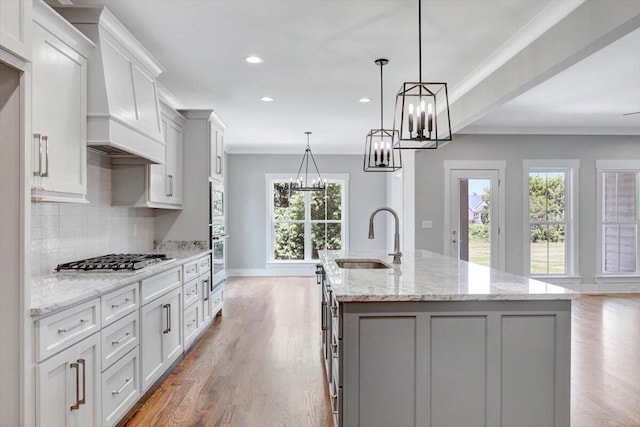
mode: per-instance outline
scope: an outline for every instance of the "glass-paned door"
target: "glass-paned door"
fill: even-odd
[[[498,187],[498,170],[451,170],[450,207],[450,220],[451,228],[449,234],[450,254],[462,260],[489,267],[499,268],[498,245],[498,214]]]

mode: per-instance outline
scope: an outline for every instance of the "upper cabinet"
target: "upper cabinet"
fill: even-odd
[[[161,104],[161,120],[164,132],[166,145],[166,158],[167,160],[165,165],[150,165],[151,187],[151,198],[179,207],[182,205],[183,169],[182,155],[183,149],[183,129],[186,119],[174,110],[162,103]]]
[[[86,202],[87,180],[86,134],[87,82],[87,56],[94,47],[93,43],[44,3],[36,0],[33,11],[32,89],[33,166],[32,199],[40,201]]]
[[[209,153],[210,157],[209,162],[209,177],[222,181],[224,178],[225,160],[224,149],[224,132],[227,127],[216,114],[215,112],[212,112],[209,120],[210,130],[210,142]]]
[[[88,81],[89,89],[87,143],[89,147],[118,161],[142,163],[165,164],[166,149],[161,120],[157,78],[164,70],[161,66],[130,32],[126,29],[106,7],[78,7],[73,6],[55,8],[98,46],[89,58]]]
[[[21,63],[30,59],[30,32],[31,18],[32,0],[0,0],[0,61],[6,62],[12,65],[20,67]]]
[[[113,204],[134,207],[141,207],[171,209],[182,209],[183,179],[183,129],[186,119],[170,107],[161,101],[161,126],[163,130],[166,164],[133,164],[125,163],[113,165],[114,173],[112,177]]]

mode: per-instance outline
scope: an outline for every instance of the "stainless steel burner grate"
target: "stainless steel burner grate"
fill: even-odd
[[[138,270],[153,264],[170,259],[166,254],[110,254],[102,256],[60,264],[56,267],[56,271],[67,270],[75,271],[108,270]]]

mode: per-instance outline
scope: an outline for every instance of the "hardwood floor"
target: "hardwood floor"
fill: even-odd
[[[236,426],[240,427],[265,426],[332,426],[328,390],[320,357],[319,312],[319,288],[314,279],[289,277],[265,278],[230,278],[225,285],[225,303],[222,315],[188,354],[175,370],[129,422],[127,426]]]
[[[319,331],[319,289],[312,278],[288,278],[230,278],[226,285],[224,313],[188,354],[176,369],[127,424],[131,426],[235,426],[242,427],[265,426],[332,426],[330,405],[320,354]],[[574,304],[572,326],[572,427],[640,427],[640,294],[608,297],[584,297]]]
[[[573,305],[572,322],[572,370],[571,395],[572,400],[571,425],[577,427],[630,426],[640,427],[640,294],[612,296],[585,296]]]

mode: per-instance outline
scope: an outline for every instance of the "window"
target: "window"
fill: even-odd
[[[291,179],[296,177],[289,175],[267,175],[268,210],[270,227],[268,231],[269,261],[274,262],[310,262],[319,258],[318,251],[326,249],[333,250],[346,249],[346,229],[347,225],[346,198],[348,179],[346,175],[338,177],[334,175],[326,176],[327,186],[324,192],[291,192],[290,185]]]
[[[598,161],[596,165],[597,169],[598,189],[598,230],[600,270],[602,275],[638,275],[639,269],[638,243],[640,171],[640,162],[634,161]]]
[[[564,161],[550,160],[529,161],[524,160],[525,171],[527,228],[525,240],[525,261],[528,268],[527,275],[538,276],[572,276],[576,271],[577,250],[576,240],[574,236],[575,216],[573,211],[576,204],[573,199],[574,190],[573,184],[579,163],[575,160]]]

